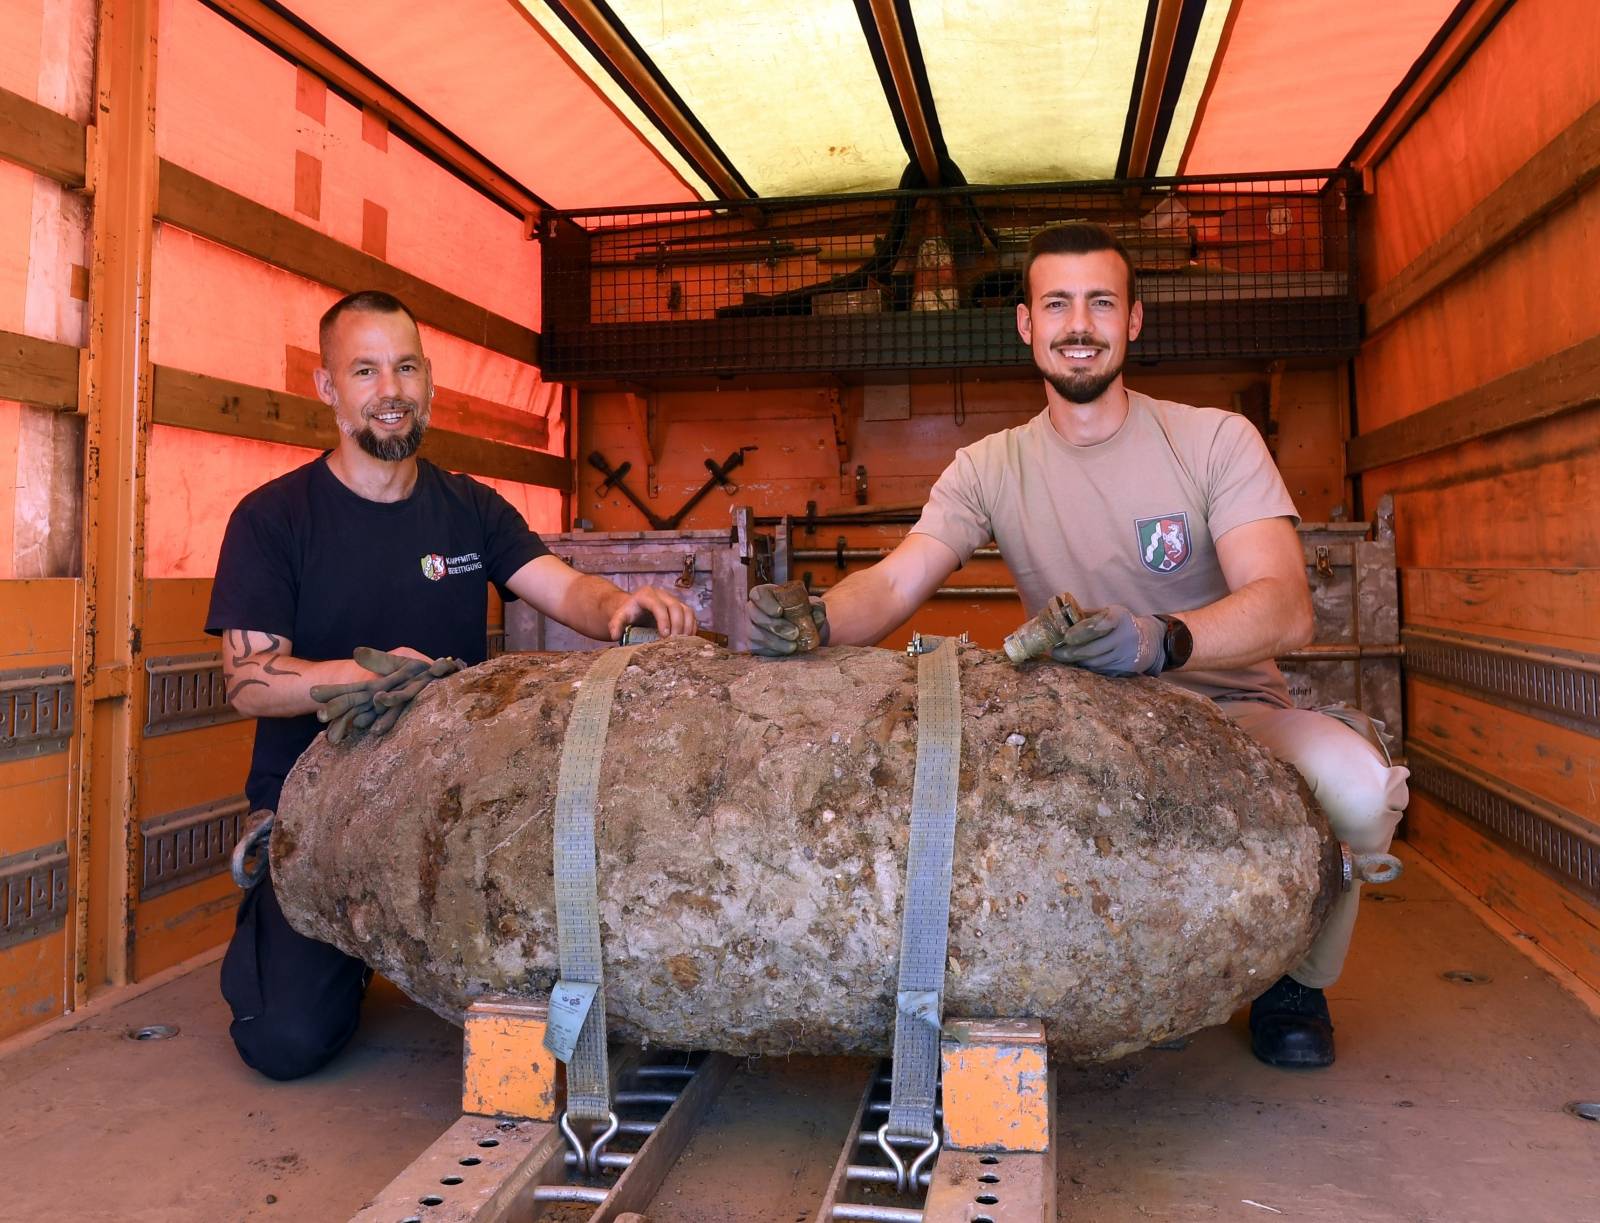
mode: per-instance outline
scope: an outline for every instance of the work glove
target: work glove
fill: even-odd
[[[764,656],[783,657],[805,652],[829,641],[829,629],[824,601],[818,596],[804,595],[806,602],[801,605],[793,591],[800,583],[768,584],[755,585],[750,591],[747,604],[747,614],[751,626],[750,653]],[[804,615],[807,610],[816,632],[817,643],[808,645],[801,642],[801,628],[785,615],[785,598],[788,598],[792,616]]]
[[[1158,675],[1165,662],[1164,623],[1154,616],[1137,614],[1122,605],[1111,605],[1090,613],[1067,630],[1060,644],[1049,652],[1053,659],[1109,676]]]
[[[395,724],[404,708],[433,680],[461,670],[463,665],[458,659],[446,657],[430,661],[393,654],[367,647],[358,647],[354,653],[354,660],[373,673],[373,679],[354,683],[312,686],[310,696],[318,705],[317,718],[328,725],[328,741],[338,744],[356,730],[368,730],[375,735],[384,734]]]

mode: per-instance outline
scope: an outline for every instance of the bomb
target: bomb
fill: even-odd
[[[1201,698],[1155,678],[1108,679],[1045,659],[1014,667],[1000,653],[960,646],[962,742],[944,1009],[949,1016],[1043,1018],[1055,1056],[1100,1062],[1222,1021],[1303,957],[1341,885],[1340,849],[1301,780]],[[734,654],[698,639],[675,638],[641,647],[618,680],[598,789],[596,864],[611,1034],[647,1044],[751,1054],[885,1054],[890,1047],[917,725],[916,661],[885,649],[837,647],[782,661]],[[365,960],[420,1002],[454,1021],[482,994],[548,995],[558,960],[552,867],[552,823],[564,728],[593,655],[507,655],[431,684],[386,737],[314,742],[285,784],[270,849],[280,902],[293,926]]]

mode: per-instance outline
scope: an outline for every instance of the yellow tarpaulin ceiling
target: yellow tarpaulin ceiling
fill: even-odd
[[[372,7],[335,0],[288,0],[287,9],[324,39],[367,67],[549,204],[558,208],[682,201],[728,193],[773,196],[879,189],[894,186],[917,160],[920,133],[942,181],[1013,183],[1310,168],[1336,165],[1458,6],[1455,0],[805,0],[463,0],[445,7],[422,0],[385,0],[382,23],[372,21]]]

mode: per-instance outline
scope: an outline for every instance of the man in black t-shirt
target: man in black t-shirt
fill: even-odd
[[[362,645],[416,658],[456,657],[470,666],[486,658],[487,583],[589,637],[615,641],[627,625],[653,623],[666,633],[693,633],[695,614],[675,597],[652,586],[628,593],[603,578],[577,573],[550,552],[513,507],[487,486],[416,457],[429,417],[434,384],[414,317],[397,298],[367,291],[341,299],[322,318],[319,335],[323,367],[315,373],[319,398],[332,408],[340,435],[335,449],[248,494],[233,512],[222,544],[205,631],[220,635],[229,700],[240,713],[259,719],[246,791],[252,810],[274,810],[288,770],[321,729],[312,689],[373,679],[351,654]],[[269,877],[246,894],[222,969],[222,991],[234,1014],[230,1032],[245,1063],[274,1079],[293,1079],[325,1065],[355,1031],[367,969],[334,947],[297,934],[282,916]]]

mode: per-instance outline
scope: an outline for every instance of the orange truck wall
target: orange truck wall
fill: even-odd
[[[1593,405],[1591,360],[1589,406],[1365,472],[1361,488],[1366,505],[1387,493],[1395,498],[1404,626],[1441,628],[1530,645],[1600,654],[1600,408]],[[1469,238],[1485,228],[1484,202],[1537,154],[1592,115],[1600,94],[1600,10],[1586,0],[1524,0],[1512,6],[1373,174],[1366,240],[1368,293],[1378,294],[1464,229]],[[1368,339],[1356,364],[1358,431],[1365,434],[1593,340],[1599,330],[1600,189],[1593,181],[1475,265],[1417,303]],[[1406,682],[1411,742],[1462,761],[1563,811],[1576,825],[1600,834],[1600,810],[1592,782],[1600,757],[1594,738],[1413,675]],[[1408,827],[1412,842],[1591,985],[1600,987],[1600,909],[1595,899],[1540,873],[1526,855],[1493,837],[1438,796],[1414,788]]]
[[[156,61],[156,151],[167,161],[527,329],[539,326],[538,251],[521,218],[509,214],[359,108],[195,0],[161,0]],[[315,456],[315,449],[231,435],[220,430],[153,425],[145,455],[144,574],[129,684],[133,729],[129,809],[95,815],[96,836],[127,839],[132,869],[94,871],[87,900],[91,946],[101,948],[128,912],[128,966],[99,975],[91,952],[91,980],[74,982],[73,924],[0,950],[0,1040],[60,1012],[77,996],[160,971],[226,939],[239,894],[223,873],[141,899],[142,824],[176,812],[232,799],[242,792],[253,732],[246,720],[145,737],[147,662],[216,653],[202,625],[224,526],[244,493]],[[315,282],[170,224],[156,224],[151,263],[150,356],[154,365],[278,392],[311,395],[318,318],[347,289]],[[80,415],[0,401],[0,671],[74,662],[77,610],[82,602],[83,432]],[[0,160],[0,329],[79,348],[87,343],[88,197]],[[425,324],[421,331],[437,384],[436,417],[458,432],[532,445],[561,455],[568,443],[570,393],[544,380],[534,365]],[[7,37],[0,44],[0,87],[51,107],[81,124],[91,121],[96,0],[3,0]],[[72,838],[69,752],[0,763],[0,858]],[[566,491],[488,479],[541,531],[561,529]],[[497,602],[487,632],[501,623]]]
[[[1041,384],[1035,374],[966,373],[958,381],[950,374],[920,375],[897,383],[910,408],[904,419],[862,419],[885,412],[865,404],[870,394],[862,385],[662,390],[655,393],[656,448],[654,513],[668,516],[702,486],[708,475],[704,460],[725,461],[736,447],[755,446],[732,477],[741,489],[734,498],[714,490],[680,524],[683,529],[723,527],[732,505],[750,505],[758,515],[805,514],[808,500],[822,510],[853,505],[857,465],[867,469],[867,501],[874,505],[920,504],[957,449],[992,432],[1023,423],[1043,408]],[[1345,498],[1341,453],[1347,409],[1342,368],[1284,370],[1279,383],[1275,444],[1278,460],[1303,518],[1324,521]],[[649,484],[647,396],[617,391],[586,391],[581,394],[580,457],[599,450],[614,468],[629,461],[628,485],[644,497]],[[975,641],[994,648],[1021,621],[1021,604],[1014,596],[933,600],[882,643],[901,647],[912,630],[929,633],[969,632]],[[1179,374],[1133,371],[1128,384],[1153,396],[1207,406],[1234,407],[1235,396],[1271,383],[1264,370]],[[600,472],[581,461],[575,518],[587,519],[595,530],[638,530],[646,526],[639,512],[614,490],[597,499]],[[840,537],[851,547],[892,547],[907,527],[831,527],[822,522],[813,535],[796,532],[794,547],[834,549]],[[950,585],[1005,586],[1013,582],[1001,561],[975,559],[952,577]],[[866,562],[796,561],[794,575],[809,571],[815,584],[827,586]],[[836,396],[842,408],[838,426],[831,405]]]

